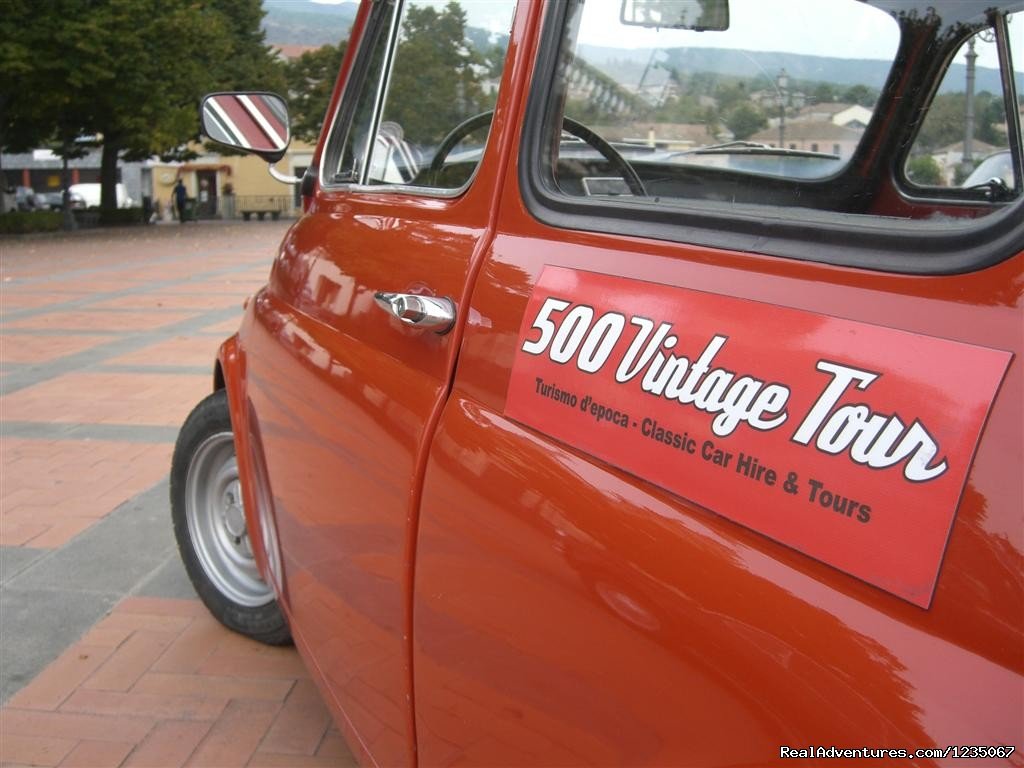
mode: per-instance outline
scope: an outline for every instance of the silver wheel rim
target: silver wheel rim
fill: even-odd
[[[185,493],[186,518],[190,536],[199,562],[218,591],[233,602],[248,607],[257,607],[273,601],[273,591],[260,577],[253,554],[246,525],[232,432],[220,432],[205,439],[195,452],[188,468]]]

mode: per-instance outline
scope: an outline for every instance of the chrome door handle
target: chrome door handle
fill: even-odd
[[[380,307],[406,324],[420,328],[432,330],[438,334],[443,334],[449,331],[455,322],[455,305],[450,299],[379,291],[374,294],[375,301]]]

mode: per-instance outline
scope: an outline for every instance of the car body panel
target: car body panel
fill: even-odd
[[[1018,608],[1024,599],[1024,488],[1001,473],[1024,462],[1024,410],[1022,306],[1024,254],[967,275],[920,278],[625,237],[555,229],[538,222],[526,209],[520,191],[508,183],[498,233],[477,283],[455,382],[429,462],[420,519],[415,638],[419,752],[424,763],[549,764],[667,764],[684,754],[692,765],[761,764],[784,744],[947,744],[962,739],[1015,745],[1022,737],[1024,642]],[[589,456],[570,441],[558,441],[506,417],[508,386],[530,293],[548,264],[844,318],[1013,353],[994,399],[958,509],[931,608],[923,610],[744,529],[707,510]]]
[[[510,188],[499,235],[474,293],[473,306],[484,320],[468,328],[454,387],[429,464],[421,514],[415,638],[420,752],[426,762],[501,762],[500,751],[472,743],[476,734],[504,727],[536,737],[520,761],[574,764],[591,761],[662,764],[684,751],[702,765],[749,764],[787,744],[882,742],[926,745],[970,739],[1013,744],[1020,736],[1024,636],[1011,607],[1021,605],[1022,486],[999,480],[997,465],[1024,460],[1019,323],[1022,256],[968,277],[930,279],[923,296],[919,281],[742,255],[548,231],[521,211]],[[550,263],[885,324],[902,330],[1010,350],[1015,357],[995,400],[956,518],[933,604],[926,612],[733,524],[706,510],[590,457],[576,447],[512,422],[505,416],[507,387],[530,287]]]
[[[332,707],[344,720],[367,760],[383,765],[411,764],[415,761],[410,658],[411,590],[419,488],[429,439],[447,393],[461,337],[461,325],[444,335],[409,327],[385,312],[373,299],[376,291],[395,291],[465,300],[472,270],[489,238],[509,136],[505,115],[499,110],[488,146],[469,191],[455,198],[434,198],[342,188],[319,189],[305,216],[285,235],[267,287],[253,298],[237,342],[246,355],[244,401],[232,410],[244,413],[247,442],[260,444],[280,555],[280,575],[267,574],[276,583],[300,651],[321,673],[320,682]],[[514,88],[511,70],[502,87]]]

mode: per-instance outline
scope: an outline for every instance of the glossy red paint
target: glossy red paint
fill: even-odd
[[[511,372],[505,415],[927,609],[952,523],[983,422],[1011,357],[1010,353],[792,309],[547,265],[532,293],[519,332],[518,350]]]
[[[1024,497],[1023,253],[976,272],[922,278],[616,235],[554,229],[533,217],[522,202],[517,155],[543,9],[540,3],[522,3],[516,17],[490,138],[472,185],[456,198],[319,187],[280,247],[268,284],[248,305],[241,329],[221,350],[250,528],[263,574],[274,583],[300,649],[352,747],[366,765],[763,765],[778,757],[780,745],[927,747],[955,744],[1024,744]],[[834,317],[833,328],[883,327],[890,370],[904,370],[914,337],[945,340],[934,348],[999,349],[1005,373],[981,386],[959,382],[979,418],[955,456],[967,461],[981,432],[956,511],[943,561],[927,611],[716,514],[715,500],[688,494],[685,477],[672,482],[619,469],[613,455],[553,427],[523,402],[510,406],[510,386],[531,298],[551,267],[610,276],[639,292],[679,291],[723,297],[724,307],[775,307],[773,317]],[[459,322],[444,336],[408,328],[373,305],[380,289],[454,298]],[[329,114],[337,110],[357,46],[351,43]],[[736,333],[753,334],[761,317],[753,309]],[[363,3],[352,40],[365,28],[370,3]],[[808,341],[807,352],[826,354],[823,343]]]
[[[900,294],[901,278],[888,278],[895,290],[825,283],[804,265],[786,304],[854,318],[868,288],[873,316],[888,316],[893,327],[1015,349],[1015,361],[997,397],[956,520],[933,605],[927,613],[746,530],[504,417],[508,375],[527,298],[544,265],[543,229],[523,217],[506,227],[523,235],[497,238],[474,297],[474,308],[491,308],[467,333],[453,394],[436,438],[421,511],[416,660],[420,755],[439,764],[452,757],[450,719],[469,720],[468,732],[500,724],[532,738],[518,761],[671,763],[684,753],[696,764],[756,764],[784,744],[859,744],[869,732],[890,743],[929,744],[969,737],[1014,744],[1020,738],[1022,629],[1006,608],[1021,603],[1021,487],[997,478],[1022,457],[1020,341],[1011,323],[991,334],[1009,312],[1002,306],[975,307],[978,336],[965,332],[963,304]],[[778,262],[753,256],[741,257],[738,269],[724,253],[690,261],[672,251],[623,240],[599,249],[580,236],[570,249],[559,231],[559,263],[567,267],[624,271],[635,278],[776,302]],[[1017,280],[1021,257],[970,284]],[[469,761],[484,761],[488,754],[472,750]]]
[[[437,334],[409,330],[374,305],[373,291],[386,290],[465,298],[470,270],[490,232],[509,138],[506,106],[496,112],[491,141],[469,193],[451,200],[340,191],[321,192],[283,243],[266,290],[256,297],[239,336],[249,354],[243,408],[233,391],[233,413],[245,410],[246,435],[261,432],[281,549],[283,600],[299,647],[319,670],[330,703],[350,727],[348,732],[379,765],[411,764],[415,761],[410,659],[412,583],[419,485],[431,431],[446,397],[461,333]],[[511,67],[502,86],[513,92],[522,67]],[[514,31],[516,40],[524,35],[525,16]]]

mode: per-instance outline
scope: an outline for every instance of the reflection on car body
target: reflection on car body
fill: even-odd
[[[1019,107],[1020,3],[763,0],[668,5],[646,2],[363,2],[311,169],[302,182],[304,214],[284,236],[269,276],[215,362],[215,391],[187,419],[176,446],[170,483],[174,526],[185,565],[204,602],[225,625],[272,644],[294,640],[353,751],[364,765],[764,765],[789,755],[821,760],[835,750],[935,765],[934,745],[981,744],[991,765],[1017,765],[1024,740],[1024,533],[1022,529],[1024,224]],[[908,164],[932,150],[926,120],[951,63],[975,42],[980,62],[997,70],[1010,176],[999,196],[975,183],[916,183]],[[285,151],[275,143],[251,149],[273,164]]]

